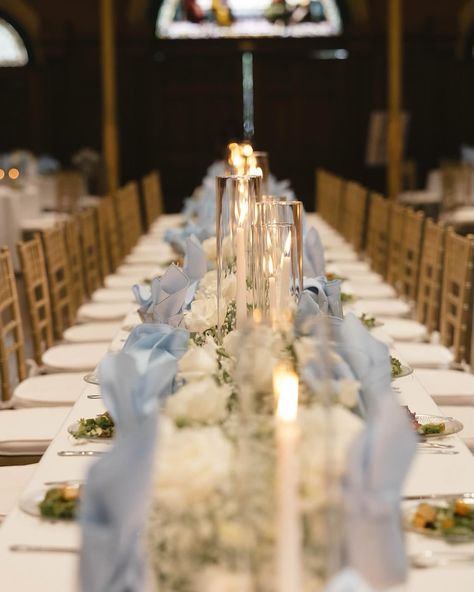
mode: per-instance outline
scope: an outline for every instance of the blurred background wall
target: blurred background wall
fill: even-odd
[[[254,64],[255,147],[270,151],[272,169],[279,178],[290,178],[299,196],[312,203],[314,167],[322,165],[381,191],[385,189],[384,170],[364,164],[370,112],[386,107],[386,4],[384,0],[348,0],[340,3],[345,20],[343,36],[328,39],[236,41],[158,41],[153,34],[158,3],[141,0],[116,0],[117,22],[118,95],[121,181],[139,177],[153,167],[161,168],[168,208],[178,210],[182,198],[190,193],[229,137],[242,135],[242,51],[252,51]],[[101,150],[101,98],[99,9],[97,0],[44,0],[37,2],[22,0],[0,1],[0,15],[16,23],[30,49],[31,63],[23,68],[0,68],[0,152],[18,148],[50,153],[67,166],[73,153],[85,146]],[[406,157],[416,162],[417,184],[423,186],[427,172],[443,157],[457,157],[461,143],[474,144],[474,62],[472,52],[474,27],[469,21],[473,0],[418,0],[404,3],[404,106],[410,116]],[[327,48],[347,50],[347,59],[322,59]]]

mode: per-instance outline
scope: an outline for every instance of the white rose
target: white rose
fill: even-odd
[[[309,337],[300,337],[294,341],[293,345],[298,362],[299,369],[302,369],[311,361],[315,359],[316,349],[316,345],[314,339]]]
[[[249,574],[229,571],[224,568],[216,566],[208,566],[196,575],[195,586],[195,592],[249,592],[254,589]]]
[[[337,382],[338,402],[339,400],[340,404],[346,407],[353,408],[357,405],[358,401],[358,395],[360,387],[360,383],[354,380],[348,379],[342,379]]]
[[[185,324],[188,331],[201,333],[217,325],[217,299],[214,297],[208,297],[194,300],[191,305],[191,309],[185,312]]]
[[[225,419],[227,412],[227,404],[230,393],[230,388],[226,385],[219,386],[213,378],[204,378],[204,379],[188,383],[167,399],[165,410],[166,415],[175,420],[182,420],[191,422],[208,423],[216,423]]]
[[[215,295],[217,291],[217,270],[212,270],[207,272],[199,282],[199,288],[197,292],[196,297],[202,297],[210,295]]]
[[[175,430],[166,437],[162,435],[160,449],[157,456],[156,497],[159,503],[172,511],[180,512],[187,511],[192,506],[207,503],[207,499],[216,491],[221,488],[225,488],[229,481],[234,460],[234,451],[231,444],[217,426],[194,429],[187,429]]]
[[[212,338],[208,336],[204,345],[200,346],[191,346],[178,363],[178,367],[181,377],[187,382],[203,379],[216,374],[218,367],[216,349],[216,345]]]
[[[217,244],[216,237],[214,236],[206,239],[202,242],[202,247],[207,257],[210,262],[215,262],[217,258]]]
[[[237,357],[239,350],[239,345],[241,340],[241,336],[238,330],[233,330],[226,335],[223,340],[223,346],[227,354],[235,359]]]
[[[301,409],[299,413],[299,423],[301,430],[300,450],[301,480],[301,485],[303,496],[307,505],[317,507],[324,503],[326,494],[325,471],[327,460],[325,456],[325,440],[328,436],[328,411],[318,404],[316,404],[308,408]],[[348,450],[355,438],[363,427],[363,421],[354,414],[341,406],[337,405],[330,409],[331,424],[333,431],[329,436],[331,440],[331,468],[335,476],[342,476],[345,470]]]

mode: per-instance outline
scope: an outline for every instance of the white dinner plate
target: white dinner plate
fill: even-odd
[[[133,304],[130,302],[120,302],[116,303],[87,303],[81,306],[78,311],[78,318],[80,319],[94,321],[106,321],[121,320],[133,308]]]
[[[70,522],[72,520],[66,519],[43,517],[40,512],[39,505],[44,499],[46,494],[49,490],[55,488],[52,486],[50,487],[45,487],[28,493],[21,497],[19,503],[20,509],[27,514],[49,521],[61,521]],[[78,485],[78,483],[71,481],[69,485]],[[63,486],[67,485],[66,481]]]
[[[108,343],[100,343],[74,344],[72,343],[64,345],[54,346],[46,351],[42,357],[42,361],[45,366],[59,370],[68,370],[77,372],[91,370],[96,367],[108,350]]]

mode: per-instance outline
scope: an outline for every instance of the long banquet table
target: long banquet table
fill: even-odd
[[[11,551],[10,546],[21,544],[57,546],[78,549],[80,545],[80,532],[77,524],[42,520],[26,514],[17,505],[0,528],[0,590],[5,590],[45,592],[72,592],[78,589],[77,574],[79,555],[75,553],[20,553]],[[107,450],[109,443],[74,443],[67,430],[69,425],[82,417],[92,417],[104,411],[101,399],[89,399],[88,395],[99,393],[99,387],[85,383],[83,390],[58,433],[42,458],[32,479],[25,490],[24,496],[44,487],[47,482],[84,479],[88,468],[95,459],[90,457],[59,457],[58,452],[62,450]],[[470,452],[457,436],[449,436],[442,441],[453,445],[456,454],[433,454],[420,448],[405,483],[403,494],[409,496],[474,492],[474,461]],[[395,590],[406,592],[444,592],[448,589],[458,592],[472,592],[474,588],[474,562],[422,569],[411,568],[408,582]],[[396,385],[399,389],[400,402],[407,405],[418,413],[440,414],[439,409],[417,379],[416,373],[397,380]],[[452,550],[452,547],[441,541],[407,533],[407,547],[409,555],[426,549],[437,550]],[[111,344],[110,349],[115,351],[121,348],[128,334],[125,329],[121,329]],[[138,317],[132,305],[130,313],[124,320],[122,328],[138,322]],[[474,543],[462,545],[462,550],[474,552]],[[312,216],[312,223],[319,223],[317,216]]]

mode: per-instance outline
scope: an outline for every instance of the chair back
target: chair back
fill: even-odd
[[[8,401],[11,397],[14,383],[12,371],[15,367],[17,382],[25,379],[27,374],[24,347],[24,337],[22,325],[16,284],[10,252],[6,247],[0,250],[0,370],[1,400]]]
[[[99,248],[99,255],[100,271],[102,283],[107,275],[111,274],[113,270],[112,269],[109,250],[107,220],[108,212],[107,201],[110,198],[102,198],[95,209],[94,216],[95,214],[95,221],[97,232],[97,240]]]
[[[66,246],[69,265],[73,304],[75,312],[83,302],[85,297],[85,292],[83,266],[83,262],[81,249],[80,232],[78,214],[74,214],[65,222],[64,227]]]
[[[119,232],[117,201],[110,197],[104,198],[104,204],[103,206],[105,215],[106,229],[107,243],[110,260],[111,270],[115,271],[115,270],[120,264],[123,257],[123,250],[122,241]]]
[[[97,238],[94,208],[88,208],[78,214],[80,224],[81,236],[81,244],[84,276],[86,291],[89,298],[101,285],[101,278],[99,258],[99,247]]]
[[[136,182],[129,182],[127,185],[117,190],[116,199],[118,218],[118,224],[124,253],[128,254],[137,242],[142,232],[141,223],[139,195],[138,186]]]
[[[423,230],[424,220],[424,214],[410,209],[406,209],[403,230],[403,239],[401,245],[400,256],[399,279],[398,277],[400,294],[410,300],[415,302],[417,294],[419,279],[419,268]]]
[[[69,266],[66,250],[66,246],[62,227],[58,226],[42,232],[42,236],[51,301],[54,332],[56,338],[61,339],[65,329],[74,324],[75,314]]]
[[[367,189],[358,183],[350,181],[345,184],[344,208],[343,221],[343,237],[352,245],[356,252],[360,252],[364,245],[367,198],[368,194]]]
[[[474,235],[461,236],[450,230],[446,234],[441,305],[440,326],[441,342],[447,347],[451,347],[455,356],[455,361],[459,363],[468,360],[472,325],[472,298],[474,239]]]
[[[86,193],[84,178],[79,172],[71,170],[72,171],[62,171],[58,173],[57,180],[57,209],[62,212],[66,212],[70,213],[74,211],[79,200]]]
[[[398,290],[399,286],[400,270],[400,260],[401,248],[403,237],[403,232],[406,208],[393,202],[390,206],[389,219],[389,242],[387,268],[385,277],[388,282],[389,283]]]
[[[342,232],[344,221],[344,179],[333,174],[329,174],[327,195],[328,201],[328,223],[340,232]]]
[[[423,237],[421,259],[419,273],[419,284],[416,309],[416,317],[418,321],[426,326],[429,332],[435,331],[439,329],[439,323],[442,279],[443,256],[444,248],[445,230],[441,225],[434,222],[430,219],[427,219],[425,224]]]
[[[468,206],[472,206],[472,202],[474,175],[473,164],[447,161],[442,163],[441,167],[442,189],[443,193],[442,198],[442,210],[448,212],[460,207]]]
[[[164,212],[164,208],[160,173],[156,169],[143,177],[142,182],[142,187],[144,203],[145,219],[146,227],[149,228],[154,221]]]
[[[32,240],[18,243],[18,251],[23,277],[26,298],[27,310],[31,328],[34,351],[34,358],[37,364],[41,365],[43,352],[54,344],[53,323],[49,287],[43,248],[40,236],[38,233]]]
[[[382,196],[381,194],[371,193],[367,233],[367,239],[366,252],[371,264],[371,268],[377,273],[381,275],[385,275],[387,271],[387,265],[389,242],[389,227],[390,201]]]

